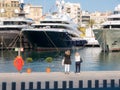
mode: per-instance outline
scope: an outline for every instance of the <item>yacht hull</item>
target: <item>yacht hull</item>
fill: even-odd
[[[19,36],[20,31],[0,31],[0,44],[1,42],[0,48],[11,48],[17,46],[19,46],[18,42]]]
[[[118,29],[94,29],[93,31],[96,39],[98,40],[99,44],[101,47],[103,51],[120,51],[120,30]]]
[[[63,48],[61,49],[66,48],[71,48],[73,46],[73,42],[68,33],[67,32],[57,31],[47,30],[49,31],[45,30],[36,30],[38,31],[34,30],[23,30],[22,32],[23,34],[34,47],[39,48],[45,48],[49,49],[54,48]],[[81,39],[81,45],[85,44],[83,43]]]
[[[51,48],[62,47],[60,48],[65,47],[71,47],[72,43],[71,44],[71,40],[67,35],[66,37],[66,33],[61,32],[57,33],[59,32],[47,31],[22,31],[22,32],[25,36],[26,37],[27,37],[29,41],[30,41],[33,46],[37,47],[41,47],[48,48],[48,47]]]

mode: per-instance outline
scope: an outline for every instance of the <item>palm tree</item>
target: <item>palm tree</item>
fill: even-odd
[[[94,24],[95,24],[95,20],[91,19],[90,20],[88,24],[89,27],[93,28]]]
[[[85,32],[86,28],[84,27],[79,26],[78,29],[79,30],[83,33],[79,36],[85,37],[83,36],[85,36]]]

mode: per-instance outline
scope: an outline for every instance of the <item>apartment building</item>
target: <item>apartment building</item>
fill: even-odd
[[[76,24],[79,24],[81,21],[81,8],[79,3],[73,3],[67,2],[69,3],[65,3],[65,8],[64,6],[65,11]]]
[[[17,13],[20,11],[19,6],[19,0],[0,0],[0,17],[8,17],[8,18],[17,16]]]
[[[20,11],[20,9],[19,2],[20,4],[19,0],[0,0],[0,15],[1,19],[2,17],[6,18],[17,17]],[[40,6],[35,6],[28,4],[24,6],[24,11],[26,15],[27,18],[30,18],[36,21],[37,22],[41,19],[42,15],[42,7]]]
[[[95,11],[97,12],[92,12],[90,15],[90,19],[94,20],[95,23],[94,26],[99,28],[102,23],[106,21],[108,16],[112,14],[112,12],[111,11],[105,12],[101,12]]]
[[[84,25],[86,27],[87,27],[90,21],[90,13],[87,11],[82,11],[81,20],[82,18],[81,22],[83,26]]]
[[[39,6],[28,4],[26,6],[25,4],[24,10],[26,13],[26,17],[29,18],[33,19],[35,22],[35,23],[39,23],[39,22],[42,18],[42,6]]]

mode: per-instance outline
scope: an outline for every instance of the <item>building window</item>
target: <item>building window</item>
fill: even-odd
[[[67,13],[70,13],[71,11],[71,9],[69,8],[67,8]]]

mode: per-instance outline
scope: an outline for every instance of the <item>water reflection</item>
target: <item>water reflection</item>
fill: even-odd
[[[102,67],[99,69],[104,70],[120,70],[120,64],[119,66],[120,62],[120,52],[115,52],[105,53],[105,55],[102,51],[99,56],[99,60],[100,58],[99,62],[100,60],[99,65],[100,66]]]
[[[83,59],[82,67],[82,71],[95,71],[112,70],[120,70],[120,64],[119,66],[120,60],[120,52],[115,52],[105,53],[100,51],[102,50],[98,47],[92,47],[88,48],[82,48],[72,49],[71,52],[71,61],[72,59],[71,71],[74,71],[75,67],[74,62],[75,64],[74,59],[74,55],[77,50],[81,55],[81,56]],[[46,57],[51,56],[49,57],[53,57],[54,60],[53,61],[51,65],[51,67],[53,72],[55,71],[59,72],[64,71],[64,67],[62,67],[61,62],[62,59],[64,54],[64,51],[50,51],[46,52],[36,51],[26,51],[22,52],[23,59],[26,60],[27,57],[31,57],[33,58],[33,62],[31,63],[31,67],[34,73],[35,72],[45,72],[45,68],[47,67],[47,63],[44,61]],[[13,61],[15,57],[16,57],[18,53],[14,51],[0,51],[0,72],[17,72],[15,68],[13,66]],[[25,72],[26,71],[27,65],[25,61],[25,67],[24,65],[23,72]]]

